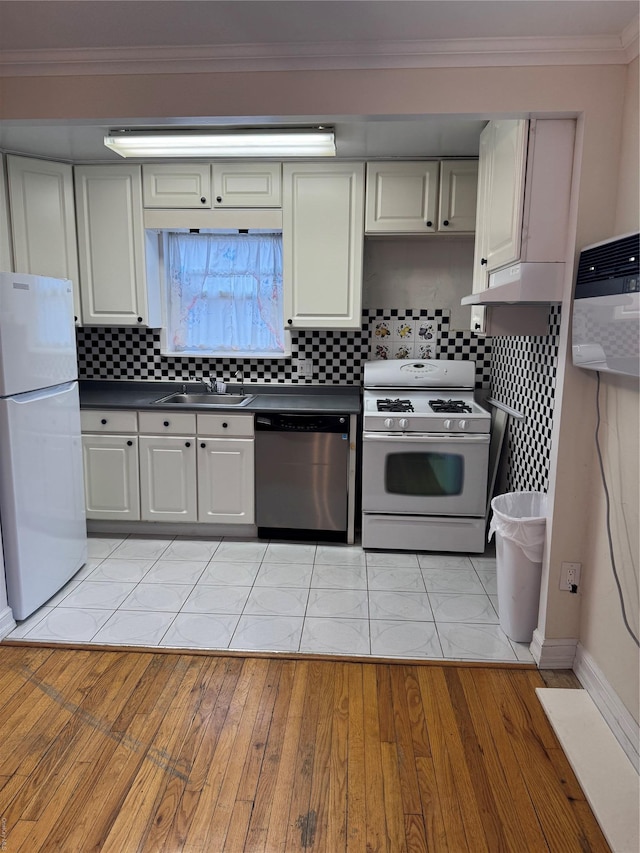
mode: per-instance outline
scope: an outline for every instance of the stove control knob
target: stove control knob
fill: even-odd
[[[466,430],[468,427],[468,421],[463,419],[459,421],[458,426],[460,430]]]
[[[452,420],[448,419],[446,419],[443,424],[445,429],[449,430],[451,429],[453,424]]]
[[[409,425],[409,423],[408,419],[404,418],[403,418],[399,420],[399,425],[402,430],[407,429]]]
[[[395,424],[393,419],[391,418],[386,418],[384,421],[384,426],[389,429],[394,427]]]

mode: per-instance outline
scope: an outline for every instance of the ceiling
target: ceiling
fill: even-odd
[[[291,70],[306,68],[427,67],[431,65],[549,64],[553,52],[560,62],[627,62],[637,50],[639,3],[631,0],[387,0],[145,0],[0,0],[0,76],[31,74],[129,73],[204,70]],[[339,157],[434,156],[469,156],[477,153],[479,135],[484,123],[480,118],[412,118],[297,116],[288,122],[325,121],[335,124]],[[38,124],[4,121],[0,126],[0,149],[78,162],[107,162],[121,159],[102,147],[104,131],[119,124],[117,117],[96,117],[95,122],[79,124]],[[170,116],[126,122],[127,126],[178,123]],[[276,123],[274,117],[251,117],[250,122]],[[218,122],[215,116],[205,118],[208,125]],[[248,118],[240,116],[233,123],[246,123]]]

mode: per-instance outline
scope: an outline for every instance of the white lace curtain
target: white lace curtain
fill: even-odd
[[[282,239],[280,234],[266,233],[244,234],[219,234],[171,233],[168,238],[168,341],[170,349],[175,352],[250,354],[284,353],[282,274]]]

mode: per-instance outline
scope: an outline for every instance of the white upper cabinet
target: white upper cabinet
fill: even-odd
[[[439,161],[401,162],[367,162],[366,218],[365,223],[366,233],[434,233],[437,229],[437,216]]]
[[[487,230],[486,243],[486,270],[492,270],[512,263],[519,258],[521,241],[528,122],[523,120],[491,122],[483,132],[490,136],[487,152],[491,161],[487,189],[489,199],[486,211],[488,217],[482,225]]]
[[[83,321],[85,325],[125,326],[135,325],[156,327],[160,325],[159,308],[147,298],[145,267],[145,253],[142,198],[141,167],[137,165],[77,166],[75,172],[75,184]]]
[[[566,257],[575,134],[575,122],[569,119],[491,121],[483,131],[480,139],[478,193],[472,295],[463,298],[462,304],[472,306],[471,330],[491,334],[545,334],[548,309],[539,305],[535,313],[531,304],[560,301],[563,278],[563,263]],[[525,317],[517,308],[506,309],[519,303],[530,306]],[[490,318],[483,306],[491,306]]]
[[[402,161],[370,162],[367,166],[365,233],[370,234],[404,234],[473,233],[475,226],[478,164],[476,160],[446,160],[406,162]]]
[[[575,120],[491,121],[481,135],[479,192],[476,235],[476,258],[474,268],[474,293],[488,287],[490,273],[520,262],[552,264],[565,262],[566,254],[575,134]]]
[[[143,191],[144,208],[192,208],[199,209],[212,207],[211,182],[211,168],[209,164],[181,164],[146,164],[142,165]]]
[[[283,270],[285,323],[291,328],[359,329],[361,324],[364,202],[364,166],[360,163],[288,163],[283,166]]]
[[[250,208],[280,208],[282,203],[282,167],[280,163],[216,163],[212,164],[213,178],[213,207]]]
[[[475,229],[478,183],[478,160],[452,160],[440,162],[440,174],[438,220],[438,228],[439,232],[460,233],[473,233]]]
[[[143,201],[145,209],[200,209],[221,208],[281,208],[282,168],[280,163],[255,163],[237,162],[233,163],[206,163],[146,164],[142,165],[143,183]]]
[[[8,272],[14,271],[13,264],[11,246],[11,238],[9,224],[8,199],[4,166],[4,159],[0,154],[0,270]]]
[[[71,280],[74,288],[74,310],[77,321],[80,316],[79,283],[72,168],[67,164],[9,155],[7,161],[10,209],[14,264],[14,271],[49,276]]]

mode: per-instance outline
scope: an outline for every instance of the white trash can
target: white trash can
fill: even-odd
[[[497,581],[498,603],[500,627],[509,638],[517,642],[530,642],[537,624],[540,590],[542,561],[546,529],[547,494],[535,492],[513,492],[497,496],[491,500],[492,516],[489,533],[489,541],[496,532]]]

